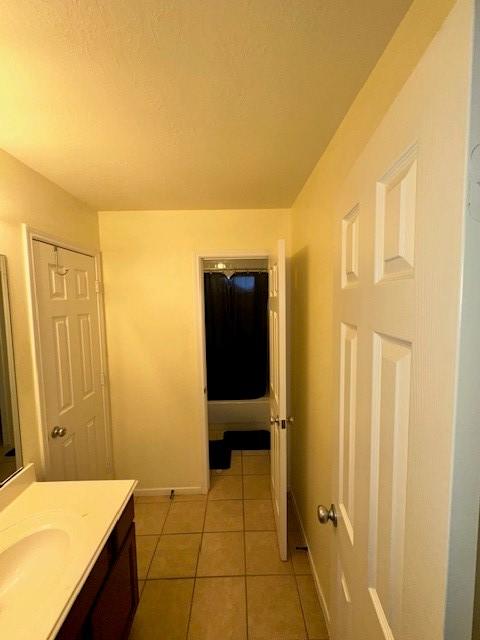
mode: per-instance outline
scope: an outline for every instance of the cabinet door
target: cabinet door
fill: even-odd
[[[91,622],[92,640],[122,640],[127,639],[139,599],[138,590],[134,523],[132,525],[114,565],[91,613]]]
[[[92,606],[96,599],[109,573],[110,567],[112,563],[113,555],[111,544],[106,544],[89,575],[82,589],[76,599],[61,628],[56,637],[56,640],[77,640],[90,639],[90,631],[88,625],[88,619]]]

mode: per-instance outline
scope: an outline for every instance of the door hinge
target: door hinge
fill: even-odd
[[[96,280],[95,283],[95,290],[97,294],[103,294],[104,292],[104,284],[102,281]]]

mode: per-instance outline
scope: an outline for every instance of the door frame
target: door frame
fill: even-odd
[[[463,238],[463,260],[461,275],[461,303],[457,349],[457,369],[454,429],[453,435],[454,441],[449,524],[449,554],[444,635],[445,640],[471,640],[479,637],[480,603],[480,537],[479,514],[480,477],[478,473],[478,460],[480,452],[480,433],[478,429],[478,418],[480,414],[480,398],[478,392],[478,364],[480,357],[480,289],[478,284],[480,229],[480,192],[479,188],[480,152],[480,33],[480,0],[473,0],[473,16],[472,66],[470,80],[470,107],[466,165],[468,178],[465,185],[465,202]]]
[[[103,378],[102,391],[102,401],[105,429],[106,464],[108,478],[114,478],[110,393],[109,382],[103,283],[101,254],[98,250],[75,244],[34,228],[27,224],[22,224],[26,267],[27,290],[29,294],[27,298],[27,306],[30,329],[30,338],[32,346],[32,359],[34,378],[34,391],[38,430],[38,439],[40,446],[40,455],[41,467],[38,471],[39,476],[45,478],[50,468],[50,460],[45,393],[45,386],[42,369],[41,347],[37,293],[35,277],[33,245],[33,241],[40,241],[67,250],[82,254],[93,258],[95,265],[95,274],[96,282],[100,283],[97,298],[97,310],[99,325],[100,349],[100,365]]]
[[[206,343],[205,318],[205,305],[203,271],[203,260],[222,259],[268,259],[269,251],[227,251],[202,251],[195,254],[196,294],[198,349],[200,380],[199,391],[201,395],[202,409],[202,448],[203,468],[202,493],[208,493],[210,486],[209,451],[208,397],[206,392],[207,384]]]

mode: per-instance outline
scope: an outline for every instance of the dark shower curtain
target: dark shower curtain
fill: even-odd
[[[268,274],[261,272],[236,272],[229,278],[221,273],[204,273],[208,400],[234,400],[259,398],[266,394],[268,387],[269,364],[268,347]]]

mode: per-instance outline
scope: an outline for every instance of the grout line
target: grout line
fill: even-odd
[[[146,574],[146,578],[140,578],[146,582],[148,579],[148,575],[157,549],[160,539],[160,534],[159,536],[158,534],[156,543],[151,557],[147,567]],[[144,590],[145,589],[142,589],[142,595]],[[139,601],[141,597],[142,596],[140,596]]]
[[[302,617],[305,631],[305,638],[309,638],[307,625],[305,613],[300,592],[297,578],[297,574],[293,574],[294,576],[295,585],[298,596],[300,607],[302,613]]]
[[[149,537],[166,536],[193,535],[197,535],[203,533],[229,533],[240,532],[244,531],[254,533],[270,533],[275,532],[275,529],[239,529],[217,530],[206,530],[201,531],[187,531],[167,533],[153,533],[137,535],[136,538]]]
[[[201,530],[200,544],[198,550],[197,559],[195,567],[195,572],[193,578],[193,584],[192,593],[189,611],[187,629],[186,633],[185,640],[187,640],[189,633],[194,599],[197,581],[197,575],[200,556],[202,549],[203,543],[204,529],[206,520],[206,516],[208,507],[208,493],[207,495],[207,499],[205,503],[205,507],[203,516],[202,531]]]
[[[245,612],[246,634],[246,640],[249,640],[249,634],[248,601],[247,572],[247,564],[246,541],[246,536],[245,513],[245,500],[242,500],[243,533],[244,558],[245,574],[244,578],[245,598]],[[242,478],[242,495],[244,495],[243,490],[243,475]],[[243,470],[243,453],[242,455],[242,472]]]
[[[196,530],[192,531],[179,531],[168,533],[156,533],[142,534],[136,537],[149,537],[162,535],[163,536],[185,535],[194,535],[202,533],[202,530]]]
[[[173,501],[170,501],[169,504],[168,508],[164,521],[163,520],[161,535],[164,533],[165,525],[170,514],[172,507]]]
[[[224,574],[206,575],[196,576],[191,575],[148,578],[139,578],[140,581],[150,582],[151,581],[193,579],[196,577],[198,580],[214,578],[243,577],[247,578],[254,577],[293,577],[297,575],[302,576],[311,575],[309,574],[278,573],[258,573],[252,574],[237,573],[233,574]]]
[[[155,555],[159,544],[160,538],[164,529],[166,521],[170,512],[171,504],[169,504],[168,507],[165,517],[164,521],[163,521],[160,534],[152,534],[157,536],[157,539],[154,550],[147,568],[146,575],[145,579],[144,577],[145,582],[148,578],[148,575]],[[142,596],[143,594],[144,588],[143,590],[142,588]]]

